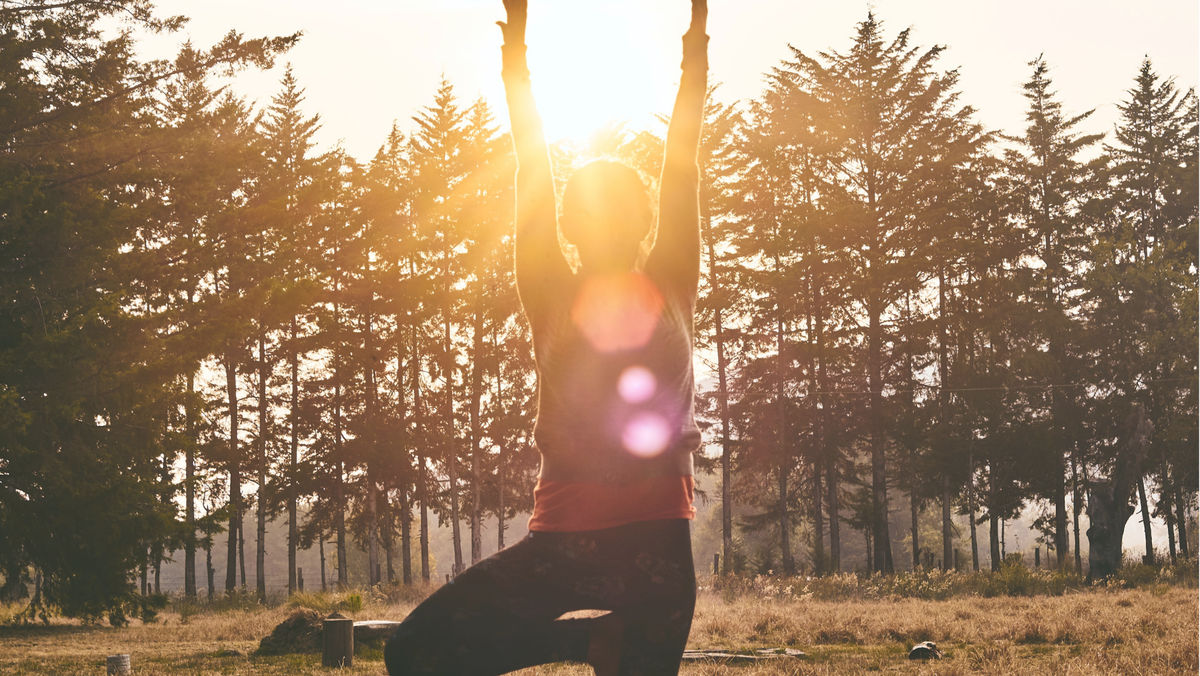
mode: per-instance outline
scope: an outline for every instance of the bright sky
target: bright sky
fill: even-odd
[[[788,55],[788,43],[809,52],[847,48],[855,25],[873,7],[889,36],[911,25],[916,45],[947,44],[942,68],[961,67],[963,101],[977,108],[985,125],[1013,133],[1022,129],[1024,104],[1019,87],[1031,72],[1026,63],[1044,51],[1067,112],[1098,109],[1088,130],[1109,131],[1117,116],[1115,106],[1131,83],[1144,54],[1150,56],[1160,74],[1174,76],[1184,90],[1198,83],[1200,4],[1193,0],[833,0],[710,0],[710,79],[722,83],[722,100],[753,98],[762,90],[762,75]],[[193,17],[183,33],[198,45],[211,44],[232,27],[249,37],[304,32],[301,42],[272,72],[240,74],[235,89],[263,102],[274,92],[284,63],[291,62],[308,96],[308,111],[321,114],[324,125],[318,139],[324,146],[340,142],[359,159],[370,159],[395,119],[407,131],[410,117],[430,101],[444,74],[465,103],[482,95],[504,122],[497,22],[504,14],[501,0],[160,0],[161,12]],[[654,115],[669,112],[678,78],[680,40],[689,16],[688,0],[532,0],[527,40],[536,93],[551,140],[584,137],[611,119],[628,121],[633,127],[654,127]],[[146,43],[147,56],[170,56],[184,35]]]

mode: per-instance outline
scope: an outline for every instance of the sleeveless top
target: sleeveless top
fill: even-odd
[[[694,381],[692,365],[693,300],[668,291],[643,272],[631,271],[596,277],[572,277],[572,287],[554,295],[563,299],[531,319],[538,384],[538,411],[533,440],[542,460],[530,530],[588,530],[655,518],[692,518],[693,454],[701,442],[694,414]]]

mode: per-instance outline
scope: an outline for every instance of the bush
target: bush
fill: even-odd
[[[335,611],[344,612],[360,612],[364,605],[363,598],[360,592],[355,591],[346,593],[300,592],[293,594],[288,601],[288,605],[293,608],[308,609],[327,615]]]
[[[700,587],[720,594],[727,603],[746,595],[764,598],[835,600],[873,600],[903,598],[943,600],[958,596],[1008,596],[1063,595],[1068,590],[1088,587],[1086,579],[1079,572],[1028,568],[1017,558],[1002,563],[998,571],[967,572],[920,569],[888,575],[842,572],[819,577],[805,576],[786,577],[760,574],[752,576],[725,575],[711,577]],[[1197,564],[1195,560],[1181,560],[1177,563],[1152,566],[1137,564],[1127,566],[1101,587],[1159,587],[1170,584],[1197,585]]]

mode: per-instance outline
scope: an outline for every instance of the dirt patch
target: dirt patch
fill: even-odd
[[[263,638],[257,651],[258,655],[280,655],[298,653],[320,652],[321,648],[323,616],[316,611],[309,609],[297,609],[273,630],[271,634]]]

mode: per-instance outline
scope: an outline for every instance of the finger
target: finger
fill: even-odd
[[[706,21],[708,9],[707,8],[707,0],[692,0],[692,23],[695,24],[703,25]]]

